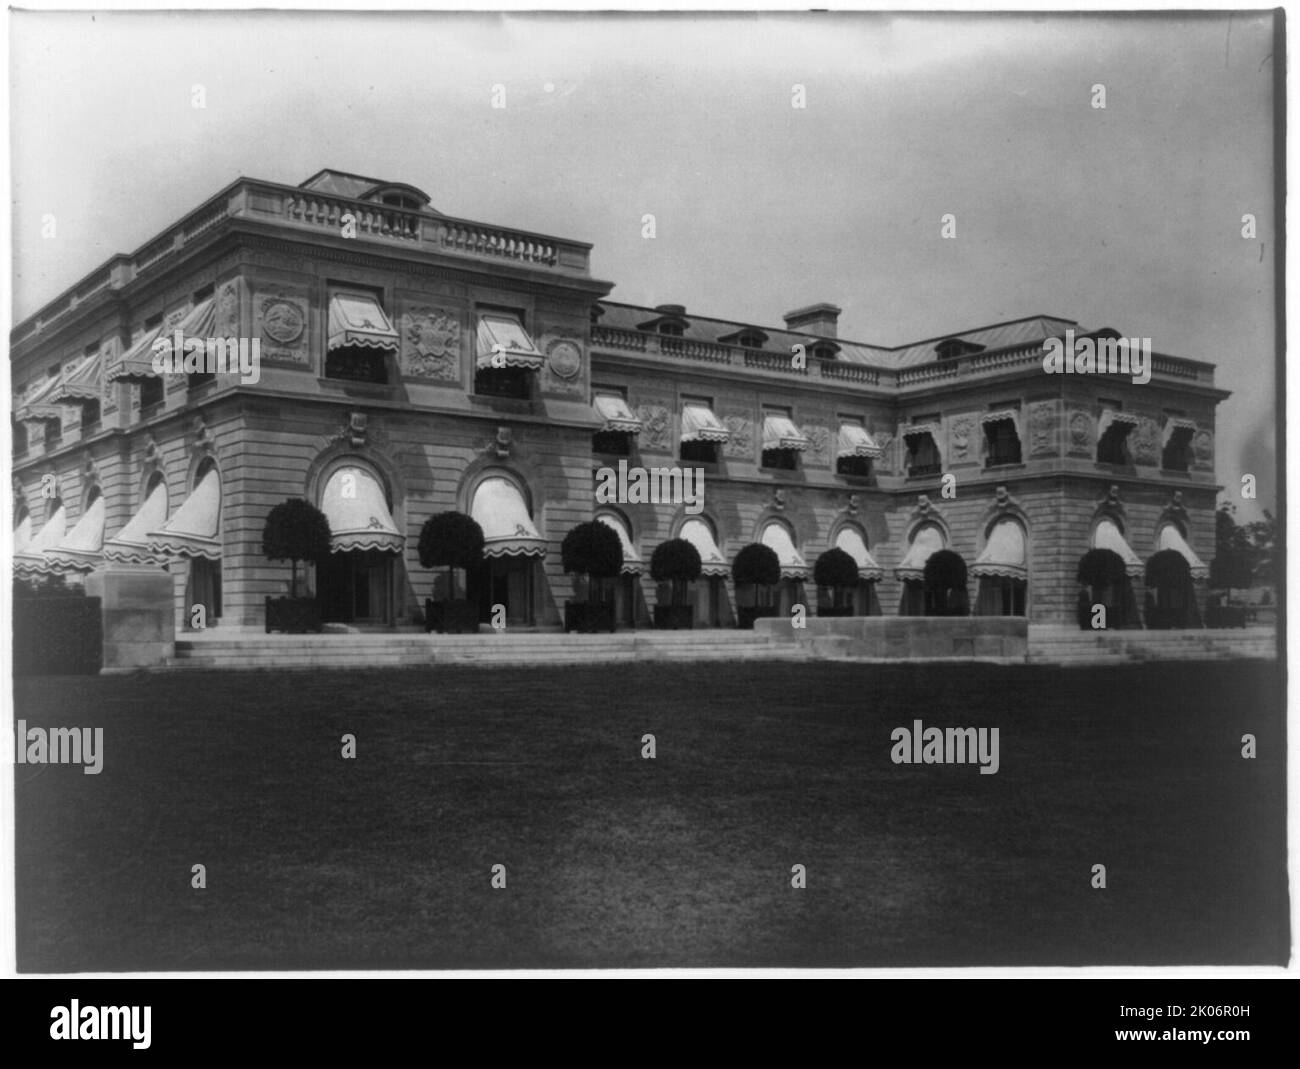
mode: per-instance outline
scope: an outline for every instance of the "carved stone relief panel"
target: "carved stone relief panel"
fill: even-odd
[[[406,378],[458,383],[461,379],[462,357],[462,315],[460,310],[428,303],[410,303],[402,302],[397,325],[400,341],[401,374]]]

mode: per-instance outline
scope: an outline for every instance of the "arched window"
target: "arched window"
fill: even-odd
[[[970,571],[979,581],[976,606],[976,615],[1025,616],[1028,578],[1026,533],[1018,520],[1005,517],[995,521],[988,531],[985,545]]]

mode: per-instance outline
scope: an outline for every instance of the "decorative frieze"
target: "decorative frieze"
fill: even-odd
[[[748,413],[737,411],[723,413],[719,417],[730,433],[727,441],[723,447],[724,457],[752,462],[755,458],[754,421]]]
[[[1209,430],[1201,429],[1194,434],[1192,441],[1192,447],[1194,468],[1199,471],[1214,471],[1214,436]]]
[[[976,437],[978,433],[976,418],[970,414],[962,414],[953,417],[949,422],[949,448],[948,457],[949,463],[956,464],[974,462],[978,460],[978,442]]]
[[[1043,401],[1032,404],[1029,409],[1029,456],[1054,456],[1059,454],[1058,431],[1058,411],[1056,401]]]
[[[401,339],[401,374],[406,378],[460,383],[462,363],[462,325],[461,312],[456,309],[425,304],[415,305],[403,305],[399,317],[398,331]]]
[[[672,448],[672,413],[667,400],[660,397],[637,394],[631,405],[642,423],[642,428],[638,438],[639,448],[645,451],[669,452]]]
[[[1156,466],[1160,463],[1161,443],[1160,427],[1155,420],[1144,416],[1139,421],[1131,436],[1130,442],[1135,462],[1140,465],[1149,466]]]
[[[799,430],[809,441],[803,455],[803,462],[806,466],[825,467],[830,463],[831,441],[829,428],[819,424],[802,425]]]
[[[1090,456],[1095,450],[1095,430],[1092,416],[1088,413],[1083,411],[1073,411],[1069,417],[1068,430],[1068,451],[1071,456]]]

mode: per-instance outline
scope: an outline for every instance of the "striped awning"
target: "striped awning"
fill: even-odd
[[[66,374],[62,377],[51,399],[59,403],[99,402],[102,394],[102,355],[97,351],[84,357]]]
[[[328,521],[331,533],[331,553],[359,550],[377,550],[387,552],[402,552],[405,541],[391,515],[383,489],[374,476],[363,467],[341,467],[331,475],[322,494],[321,509]]]
[[[1019,438],[1021,433],[1019,413],[1016,409],[1007,409],[984,413],[979,419],[982,426],[999,422],[1008,421],[1012,423]]]
[[[1144,571],[1143,563],[1128,544],[1117,525],[1111,519],[1103,519],[1097,526],[1093,535],[1093,548],[1110,550],[1118,554],[1124,561],[1126,573],[1130,576],[1141,576]]]
[[[678,537],[692,544],[699,554],[702,564],[702,576],[707,577],[724,577],[729,574],[730,568],[718,548],[711,530],[704,521],[692,518],[685,521],[680,530]]]
[[[108,382],[125,382],[138,383],[158,377],[153,367],[154,343],[162,334],[166,326],[162,322],[155,327],[145,330],[132,346],[115,361],[110,361],[105,370],[105,377]]]
[[[484,480],[476,489],[470,511],[472,518],[478,522],[484,533],[484,555],[488,557],[545,557],[548,543],[541,537],[532,520],[525,502],[517,486],[507,478],[493,477]]]
[[[1179,553],[1187,562],[1193,579],[1206,579],[1209,575],[1209,567],[1193,552],[1180,531],[1174,524],[1170,523],[1162,527],[1157,538],[1157,551],[1172,549]]]
[[[633,544],[627,527],[619,518],[607,513],[598,514],[596,519],[612,529],[618,534],[623,552],[623,563],[619,573],[629,575],[639,575],[642,570],[642,561],[640,555]]]
[[[780,523],[769,523],[764,529],[759,541],[776,552],[780,565],[782,579],[803,579],[807,577],[808,569],[806,562],[793,543],[789,530]]]
[[[903,559],[895,570],[896,577],[905,580],[923,580],[925,564],[932,555],[945,547],[945,539],[942,531],[937,526],[927,525],[917,530]]]
[[[974,576],[998,576],[1019,579],[1027,579],[1026,546],[1024,531],[1020,524],[1012,520],[1002,520],[995,525],[988,538],[986,545],[970,569],[970,574]]]
[[[1103,436],[1112,424],[1123,426],[1130,430],[1139,423],[1139,418],[1132,414],[1104,407],[1098,422],[1097,434],[1099,439]]]
[[[768,413],[764,415],[762,450],[785,449],[803,451],[809,446],[809,439],[801,433],[790,418],[782,414]]]
[[[928,435],[941,459],[943,455],[943,442],[940,425],[935,423],[907,425],[901,429],[901,437],[905,440]]]
[[[55,375],[50,377],[30,390],[27,397],[17,404],[14,417],[17,421],[24,423],[37,423],[62,421],[62,409],[53,401],[62,377]]]
[[[593,397],[593,406],[597,414],[603,421],[603,431],[636,434],[642,430],[642,421],[631,410],[627,402],[621,395],[605,392],[598,392]]]
[[[1165,423],[1162,434],[1162,449],[1167,447],[1174,433],[1179,430],[1183,430],[1193,433],[1199,428],[1194,420],[1178,417],[1170,417]]]
[[[91,571],[102,562],[105,520],[105,500],[102,494],[96,496],[72,530],[54,547],[45,552],[50,571],[58,573]]]
[[[866,428],[859,424],[842,422],[839,427],[837,457],[842,458],[854,456],[877,458],[883,455],[883,449],[878,446]]]
[[[539,370],[543,363],[543,356],[525,329],[518,316],[513,314],[492,312],[479,314],[476,339],[476,366],[480,369],[521,368],[527,370]]]
[[[66,511],[61,502],[50,515],[38,533],[30,539],[25,548],[15,553],[13,567],[15,574],[21,577],[30,577],[48,572],[47,551],[58,545],[66,535]]]
[[[123,563],[144,564],[157,563],[157,558],[149,542],[148,533],[159,529],[166,525],[168,508],[168,494],[165,482],[160,479],[148,494],[144,503],[123,529],[103,544],[103,555],[105,560]]]
[[[171,557],[175,556],[219,560],[221,556],[221,544],[218,536],[221,504],[221,481],[217,471],[214,467],[206,473],[174,515],[157,530],[148,533],[148,545],[156,557]]]
[[[883,578],[883,570],[871,555],[861,532],[851,527],[844,527],[838,532],[835,542],[836,547],[848,553],[854,560],[858,567],[859,578],[868,581],[877,581]]]
[[[329,307],[327,345],[329,351],[350,347],[357,347],[396,352],[399,346],[398,334],[375,296],[365,293],[335,292],[330,295]]]
[[[32,522],[29,514],[24,514],[13,532],[13,552],[17,553],[25,549],[32,539]]]
[[[724,443],[730,438],[730,431],[716,416],[708,405],[695,402],[686,402],[683,407],[681,441],[686,442],[698,441]]]

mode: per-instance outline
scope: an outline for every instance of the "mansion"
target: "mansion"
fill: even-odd
[[[1091,548],[1113,549],[1124,561],[1139,605],[1146,561],[1161,549],[1182,554],[1202,600],[1215,532],[1215,407],[1224,397],[1210,364],[1152,351],[1147,382],[1122,373],[1047,374],[1042,356],[1049,339],[1119,339],[1116,329],[1040,314],[891,348],[840,337],[837,306],[824,302],[752,323],[713,317],[706,294],[651,309],[608,299],[614,284],[590,276],[589,244],[444,216],[418,187],[326,170],[295,187],[242,177],[130,255],[116,255],[11,332],[15,571],[18,576],[63,575],[76,582],[101,569],[164,569],[173,582],[176,629],[192,627],[197,604],[206,627],[263,628],[265,598],[289,593],[290,564],[264,559],[261,534],[269,511],[287,498],[304,497],[327,515],[333,552],[307,569],[306,585],[329,622],[377,629],[419,625],[426,598],[444,596],[445,570],[421,568],[416,547],[425,520],[448,509],[473,515],[485,532],[484,564],[466,579],[486,622],[492,605],[505,605],[509,627],[558,628],[577,584],[562,568],[560,544],[571,527],[596,518],[619,532],[625,561],[614,595],[621,626],[647,626],[662,594],[649,575],[651,553],[662,541],[681,536],[699,549],[704,573],[691,592],[697,626],[733,626],[738,595],[729,573],[738,549],[757,541],[774,548],[781,564],[780,608],[819,602],[811,571],[818,555],[838,545],[859,563],[858,614],[921,614],[924,562],[940,548],[958,553],[968,565],[971,613],[1074,623],[1079,558]],[[703,501],[597,502],[597,472],[624,467],[699,469]],[[255,372],[156,367],[154,343],[180,335],[256,359]]]

